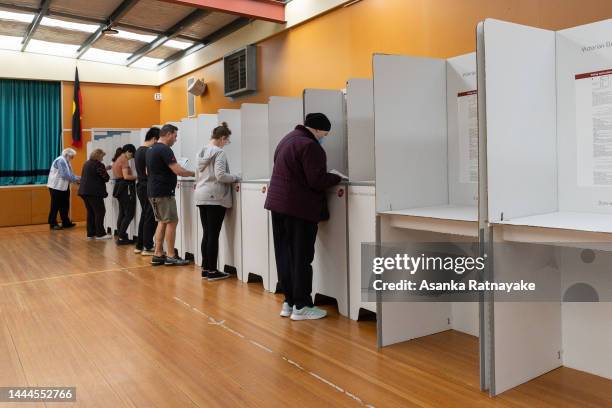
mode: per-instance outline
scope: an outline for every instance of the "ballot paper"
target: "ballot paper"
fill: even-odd
[[[478,128],[477,91],[475,91],[462,92],[458,94],[457,101],[458,126],[459,140],[459,147],[460,183],[478,183]]]
[[[612,70],[606,70],[576,75],[576,126],[578,165],[578,186],[612,186]]]
[[[333,169],[328,172],[339,176],[343,179],[346,180],[348,180],[349,179],[347,175],[345,175],[337,170]]]
[[[187,167],[187,163],[189,162],[188,158],[181,158],[177,160],[178,164],[182,167],[185,168]]]

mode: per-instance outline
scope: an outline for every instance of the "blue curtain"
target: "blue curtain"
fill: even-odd
[[[61,84],[57,82],[33,81],[4,79],[0,79],[0,185],[46,184],[49,170],[52,161],[61,153],[62,145],[61,112]]]

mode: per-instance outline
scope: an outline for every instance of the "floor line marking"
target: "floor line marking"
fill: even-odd
[[[253,340],[250,340],[251,343],[257,347],[258,347],[270,353],[274,353],[272,352],[274,351],[265,346]]]
[[[174,299],[186,306],[191,308],[191,310],[203,316],[207,316],[210,325],[217,326],[245,340],[257,347],[271,354],[276,354],[278,355],[289,364],[302,371],[307,373],[321,382],[350,398],[361,405],[367,408],[375,408],[375,406],[369,404],[365,404],[359,397],[317,374],[307,370],[298,363],[279,353],[273,352],[275,351],[253,340],[248,338],[244,335],[229,327],[225,324],[225,320],[217,320],[211,316],[208,316],[197,308],[190,305],[181,299],[175,296]]]
[[[127,269],[134,269],[145,268],[142,266],[138,267],[123,268],[121,267],[110,269],[95,271],[84,272],[71,274],[67,274],[42,278],[26,280],[13,282],[9,282],[0,284],[0,287],[16,286],[16,285],[54,280],[68,278],[76,277],[80,277],[90,275],[111,272],[121,272]]]
[[[147,268],[151,265],[144,265],[142,266],[124,267],[120,267],[109,269],[94,271],[83,272],[71,274],[65,274],[61,275],[42,278],[2,283],[1,282],[0,287],[16,286],[16,285],[39,282],[68,278],[86,276],[96,274],[111,272],[127,272],[133,275],[129,270],[133,270]]]

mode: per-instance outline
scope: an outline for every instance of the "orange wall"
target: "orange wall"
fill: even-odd
[[[100,128],[137,128],[148,127],[158,123],[160,110],[159,102],[154,100],[154,93],[159,92],[159,87],[150,86],[120,85],[115,84],[81,83],[81,90],[83,102],[83,129]],[[74,88],[73,82],[64,82],[63,87],[63,129],[71,129],[72,117],[72,103]],[[71,204],[72,216],[75,221],[85,221],[85,209],[81,199],[76,194],[76,186],[73,186]],[[91,140],[91,132],[83,132],[83,149],[77,149],[77,154],[72,164],[75,173],[80,174],[83,163],[86,159],[86,143]],[[64,131],[63,138],[65,147],[71,146],[72,138],[72,131]],[[115,152],[106,152],[110,154]]]
[[[163,85],[161,89],[163,96],[160,113],[162,123],[179,120],[187,115],[186,80],[190,76],[203,77],[209,86],[206,93],[197,99],[197,113],[214,113],[220,108],[238,108],[242,102],[267,102],[269,96],[299,96],[305,87],[344,88],[346,79],[357,77],[371,77],[371,61],[373,53],[383,53],[438,57],[448,57],[475,51],[475,28],[478,22],[486,18],[495,18],[555,30],[600,20],[612,15],[612,1],[608,0],[364,0],[352,6],[338,9],[264,41],[258,44],[258,93],[233,101],[223,97],[222,63],[217,62]]]

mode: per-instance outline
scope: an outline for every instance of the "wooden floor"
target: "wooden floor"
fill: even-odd
[[[451,331],[378,350],[375,346],[375,322],[352,322],[331,311],[331,316],[320,321],[294,322],[278,317],[282,298],[265,292],[259,284],[244,284],[234,279],[212,283],[202,282],[196,267],[151,268],[148,259],[132,254],[132,247],[118,247],[112,242],[86,242],[84,228],[50,232],[45,226],[0,229],[0,386],[77,386],[77,404],[51,404],[47,406],[128,407],[332,407],[612,407],[612,382],[563,367],[493,399],[478,390],[478,346],[476,338]],[[40,405],[13,404],[20,407]]]

